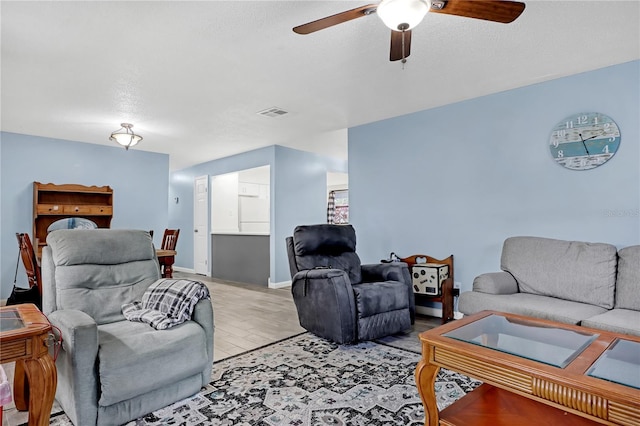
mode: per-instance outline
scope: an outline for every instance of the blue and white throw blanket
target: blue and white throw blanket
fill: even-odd
[[[138,301],[122,305],[122,311],[125,317],[131,321],[144,322],[159,330],[163,330],[190,320],[195,306],[200,300],[210,298],[208,289],[202,282],[180,279],[160,279],[150,285],[143,295],[141,303]]]

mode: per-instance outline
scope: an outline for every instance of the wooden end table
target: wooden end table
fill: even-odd
[[[484,311],[420,334],[423,356],[416,369],[416,381],[425,409],[425,425],[483,425],[516,424],[520,426],[550,424],[574,425],[597,424],[620,425],[640,425],[640,337],[631,336],[522,316],[491,311]],[[484,384],[440,412],[437,407],[434,386],[437,372],[442,367],[482,380]],[[542,419],[561,419],[545,423]]]
[[[431,256],[418,254],[403,258],[398,259],[409,266],[409,271],[412,275],[412,267],[416,265],[433,263],[437,264],[448,265],[449,277],[443,281],[440,294],[436,295],[431,295],[414,293],[415,300],[418,307],[421,302],[438,302],[442,304],[442,325],[454,319],[454,297],[459,296],[459,290],[454,287],[454,273],[453,254],[444,259],[437,259]]]
[[[48,426],[57,384],[57,373],[55,364],[48,351],[47,343],[51,329],[48,319],[32,304],[0,307],[0,363],[15,361],[14,392],[15,405],[18,410],[29,410],[28,426]]]

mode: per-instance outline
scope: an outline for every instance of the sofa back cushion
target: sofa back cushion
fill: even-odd
[[[615,307],[620,308],[640,311],[640,245],[622,248],[618,253],[618,269],[616,285],[616,290]]]
[[[147,231],[97,229],[95,230],[60,230],[51,232],[47,238],[48,247],[43,256],[51,267],[43,268],[43,275],[47,270],[46,287],[51,286],[53,300],[47,304],[52,310],[63,309],[74,309],[82,311],[93,317],[97,324],[104,324],[125,319],[120,308],[124,304],[140,300],[147,287],[160,278],[159,267],[150,235]]]
[[[352,284],[362,282],[361,261],[355,252],[356,244],[356,237],[354,228],[350,225],[318,224],[320,225],[311,225],[297,226],[294,231],[292,240],[295,263],[298,271],[327,267],[343,270],[347,273]]]
[[[501,269],[512,274],[518,284],[519,291],[523,293],[537,294],[590,304],[609,309],[613,308],[616,280],[617,250],[615,246],[608,244],[567,241],[536,237],[511,237],[504,242],[501,260]]]

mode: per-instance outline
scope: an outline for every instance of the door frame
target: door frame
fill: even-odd
[[[193,240],[193,259],[194,273],[199,274],[203,274],[203,271],[199,271],[197,266],[198,250],[201,248],[198,244],[197,236],[198,232],[196,221],[198,209],[197,187],[200,181],[204,182],[206,195],[204,206],[200,206],[204,209],[204,225],[205,243],[205,257],[206,271],[204,271],[204,275],[210,276],[211,274],[209,239],[209,224],[210,220],[209,213],[210,194],[209,175],[202,175],[194,178],[194,203],[193,226],[194,235]]]

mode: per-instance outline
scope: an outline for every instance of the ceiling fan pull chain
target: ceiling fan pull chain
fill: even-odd
[[[405,65],[407,61],[405,55],[405,30],[402,30],[402,58],[401,62],[403,71],[405,69]]]

